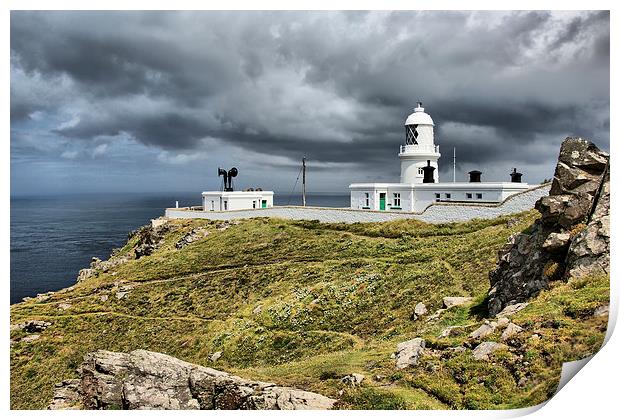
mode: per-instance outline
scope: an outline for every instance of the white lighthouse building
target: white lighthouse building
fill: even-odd
[[[351,193],[351,208],[365,210],[408,212],[422,212],[430,205],[439,202],[478,203],[500,203],[510,196],[533,187],[521,181],[521,174],[514,169],[510,176],[511,182],[481,182],[481,171],[470,171],[470,182],[458,182],[440,183],[438,161],[441,156],[439,146],[435,144],[434,131],[434,121],[426,112],[419,101],[414,111],[405,121],[405,143],[401,145],[398,154],[401,165],[400,183],[356,183],[349,186]]]
[[[424,110],[421,103],[419,101],[412,114],[409,115],[405,123],[405,144],[400,146],[399,156],[401,163],[401,174],[400,183],[405,184],[416,184],[423,183],[423,167],[427,166],[427,161],[430,161],[430,165],[435,168],[434,175],[434,182],[439,183],[438,166],[437,162],[440,157],[439,148],[434,142],[434,123],[431,117]]]

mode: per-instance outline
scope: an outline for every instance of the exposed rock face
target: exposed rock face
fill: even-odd
[[[102,260],[97,257],[92,257],[90,265],[90,268],[81,269],[78,274],[77,281],[78,283],[97,275],[98,272],[106,272],[113,268],[126,262],[130,260],[130,258],[126,256],[119,256],[113,257],[107,260]]]
[[[50,405],[49,409],[68,408],[78,406],[88,409],[268,409],[330,409],[336,401],[318,394],[279,386],[274,384],[247,380],[216,370],[188,363],[163,354],[140,350],[129,353],[118,353],[101,350],[87,355],[81,367],[81,379],[65,381],[56,386],[54,399]]]
[[[163,243],[164,234],[170,230],[170,224],[165,223],[156,227],[149,225],[141,227],[137,232],[129,234],[134,236],[138,234],[138,243],[135,252],[135,258],[138,259],[144,256],[150,255]]]
[[[410,366],[416,366],[419,362],[419,357],[423,354],[425,347],[425,340],[421,338],[417,338],[397,344],[397,350],[395,354],[396,362],[396,369],[403,369]]]
[[[55,390],[53,399],[48,408],[52,410],[69,409],[79,409],[80,407],[79,403],[80,399],[79,392],[81,384],[80,380],[76,379],[69,379],[55,385]]]
[[[609,171],[607,171],[591,216],[588,224],[572,241],[568,250],[567,263],[568,271],[569,275],[577,277],[599,271],[609,272],[610,262],[610,186]]]
[[[187,245],[204,238],[211,233],[205,228],[195,228],[182,237],[175,245],[176,249],[181,249]]]
[[[579,138],[567,138],[562,145],[549,196],[541,198],[535,206],[543,216],[530,227],[529,232],[516,234],[510,237],[507,243],[499,252],[498,266],[490,273],[489,310],[491,315],[497,314],[505,307],[534,297],[552,281],[560,279],[566,274],[579,275],[599,270],[609,271],[609,155],[599,150],[592,142]]]

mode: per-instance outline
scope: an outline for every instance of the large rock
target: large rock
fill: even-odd
[[[488,360],[490,355],[499,350],[508,349],[507,345],[494,342],[483,342],[474,349],[472,353],[474,360]]]
[[[469,339],[470,338],[474,340],[478,340],[483,338],[491,334],[495,331],[498,326],[498,322],[490,322],[485,320],[485,322],[478,328],[469,335]]]
[[[274,384],[244,379],[224,372],[188,363],[163,354],[138,349],[128,354],[101,350],[87,355],[81,367],[81,377],[78,385],[73,381],[66,381],[56,387],[54,400],[48,408],[62,408],[78,406],[88,409],[331,409],[336,401],[318,394],[280,386]],[[71,400],[72,394],[77,401]]]
[[[421,338],[417,338],[404,342],[402,342],[397,345],[397,350],[395,354],[396,360],[396,369],[403,369],[412,366],[418,365],[420,357],[424,353],[425,345],[425,340]]]
[[[413,319],[416,320],[420,317],[424,315],[428,312],[427,308],[425,304],[421,302],[418,302],[414,308],[414,310]]]
[[[509,323],[502,334],[501,337],[502,340],[505,341],[514,335],[517,334],[523,330],[523,328],[513,323]]]
[[[474,300],[473,299],[472,297],[456,297],[453,296],[449,297],[444,297],[443,300],[443,306],[447,309],[456,306],[462,306],[470,303]]]
[[[522,302],[536,295],[552,281],[559,279],[568,274],[572,276],[584,274],[597,270],[609,271],[609,186],[608,175],[609,155],[601,151],[592,142],[579,138],[567,138],[562,144],[549,196],[542,198],[535,204],[542,216],[525,232],[512,235],[499,252],[497,267],[489,273],[490,284],[488,310],[494,316],[507,306]]]

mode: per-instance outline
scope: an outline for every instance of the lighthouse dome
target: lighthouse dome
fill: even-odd
[[[412,114],[410,114],[406,120],[405,124],[406,126],[411,125],[429,125],[434,126],[434,123],[432,119],[428,114],[424,112],[424,109],[421,102],[418,102],[417,106]]]

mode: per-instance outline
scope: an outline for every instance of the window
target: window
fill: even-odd
[[[472,193],[466,193],[466,198],[468,199],[472,199],[473,197]]]
[[[369,207],[369,193],[365,193],[365,206],[368,207]]]
[[[228,210],[228,206],[227,203],[228,205],[227,201],[225,201],[223,202],[224,206],[224,210]]]
[[[409,145],[417,145],[418,143],[417,139],[418,137],[418,129],[417,131],[418,125],[416,124],[412,124],[414,125],[409,125],[405,126],[406,132],[406,144]]]
[[[418,168],[418,175],[423,175],[424,173],[424,172],[423,168]]]
[[[481,199],[483,198],[483,194],[481,193],[476,193],[476,199]]]
[[[214,211],[214,202],[215,201],[211,200],[211,204],[210,211]]]
[[[401,205],[401,197],[400,199],[401,194],[399,193],[394,193],[393,206],[396,207],[400,207]]]
[[[257,208],[256,207],[256,202],[254,199],[253,204],[253,209]]]
[[[435,193],[435,197],[436,201],[440,201],[440,193]]]
[[[447,199],[451,199],[451,193],[445,193],[445,198]]]

